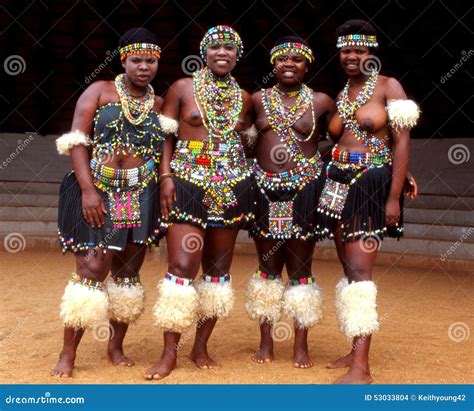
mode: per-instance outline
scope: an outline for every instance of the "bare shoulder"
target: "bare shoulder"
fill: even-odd
[[[380,79],[383,86],[384,93],[387,99],[405,99],[406,95],[402,85],[398,80],[392,77],[380,76]]]
[[[315,104],[329,108],[331,108],[334,103],[334,100],[327,94],[322,92],[318,92],[314,91],[313,94],[313,100],[314,104]]]
[[[252,94],[252,100],[255,105],[261,105],[262,99],[262,90],[258,90]]]
[[[154,107],[153,107],[156,112],[159,113],[161,112],[161,107],[162,109],[164,99],[160,96],[156,96],[155,94],[155,100]]]

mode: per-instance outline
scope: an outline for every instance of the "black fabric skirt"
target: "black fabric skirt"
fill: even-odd
[[[158,187],[153,179],[139,195],[141,226],[130,228],[115,228],[110,218],[110,211],[105,216],[105,224],[100,228],[92,228],[83,217],[82,208],[82,193],[74,172],[70,172],[64,178],[61,185],[58,212],[58,232],[60,244],[64,252],[71,252],[84,255],[91,249],[101,248],[99,249],[123,250],[127,244],[140,245],[158,245],[158,240],[154,233],[157,226],[156,222],[159,215],[159,200]],[[96,188],[97,192],[102,195],[105,206],[108,211],[110,207],[107,193],[103,192]]]
[[[321,225],[319,213],[317,213],[317,204],[323,185],[323,181],[321,175],[315,179],[310,181],[300,190],[266,190],[262,187],[256,185],[255,198],[256,196],[255,221],[249,231],[249,235],[253,238],[288,239],[295,238],[303,240],[321,240],[329,235],[329,230],[324,231],[324,227]]]
[[[386,236],[399,239],[403,232],[403,192],[400,197],[400,208],[401,212],[398,224],[392,227],[387,227],[386,222],[385,206],[390,190],[392,175],[392,165],[386,165],[379,167],[373,167],[368,170],[350,186],[340,221],[319,212],[320,222],[323,227],[334,231],[338,225],[342,228],[343,241],[350,242],[369,237],[376,237],[381,240]],[[348,185],[359,172],[342,170],[332,164],[328,171],[328,176],[334,181]],[[323,173],[325,181],[327,173]]]
[[[179,223],[190,224],[205,229],[214,227],[248,229],[254,218],[254,196],[255,190],[253,178],[252,176],[247,177],[235,184],[232,189],[238,203],[224,209],[221,218],[214,218],[205,203],[205,189],[190,181],[188,181],[175,175],[173,179],[176,195],[176,201],[168,219],[160,221],[160,236],[164,235],[168,227],[174,223]]]

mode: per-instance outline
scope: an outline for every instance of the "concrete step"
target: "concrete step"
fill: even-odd
[[[49,236],[57,234],[57,222],[28,221],[0,221],[0,235],[6,236],[11,233],[19,233],[26,236],[33,235]]]
[[[59,191],[60,185],[59,183],[49,183],[27,182],[0,182],[0,194],[43,194],[58,195]]]
[[[12,206],[17,207],[30,206],[43,207],[57,207],[58,201],[58,194],[14,194],[0,193],[0,207],[10,207]]]
[[[0,221],[33,221],[52,222],[56,222],[58,215],[58,211],[57,207],[33,207],[29,206],[19,207],[12,207],[8,206],[6,207],[0,207]]]
[[[474,227],[465,227],[445,225],[415,224],[407,223],[404,226],[404,234],[406,238],[415,239],[433,240],[452,241],[450,242],[460,241],[468,243],[474,243]]]
[[[458,196],[454,195],[450,196],[445,195],[441,195],[419,194],[415,200],[407,199],[404,206],[408,208],[425,209],[456,210],[466,210],[470,211],[474,210],[474,196]]]
[[[447,209],[443,210],[435,209],[425,209],[407,208],[404,212],[404,221],[408,223],[439,225],[446,225],[468,227],[474,227],[474,211]]]

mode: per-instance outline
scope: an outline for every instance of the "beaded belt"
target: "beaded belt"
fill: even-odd
[[[316,155],[304,162],[298,163],[296,167],[290,170],[279,173],[265,172],[255,159],[252,168],[258,186],[266,190],[272,191],[281,189],[286,190],[303,189],[308,182],[318,178],[321,172],[323,164],[318,151]]]
[[[390,161],[390,157],[381,156],[376,154],[363,152],[351,152],[335,148],[332,152],[332,159],[339,163],[348,163],[362,165],[381,165],[385,164]]]
[[[94,184],[100,189],[104,191],[111,188],[121,188],[134,187],[138,186],[143,188],[147,186],[151,179],[155,176],[156,170],[154,161],[151,159],[141,166],[136,168],[128,169],[118,169],[106,166],[93,159],[90,162],[90,167],[92,171],[94,179]]]

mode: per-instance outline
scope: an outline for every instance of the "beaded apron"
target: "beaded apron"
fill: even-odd
[[[332,159],[328,164],[326,168],[326,178],[319,202],[318,207],[318,211],[336,219],[340,220],[342,215],[350,188],[364,173],[375,167],[379,167],[391,163],[392,155],[390,151],[385,145],[383,141],[370,134],[361,127],[357,121],[355,114],[357,110],[369,101],[373,94],[377,81],[378,73],[374,70],[354,102],[350,101],[348,95],[350,82],[348,81],[339,100],[337,102],[338,113],[342,120],[343,124],[347,127],[357,140],[370,150],[370,153],[360,152],[354,152],[340,151],[336,143],[332,151]],[[332,165],[341,170],[357,173],[348,184],[341,183],[333,180],[329,177],[329,170]]]
[[[105,166],[93,159],[91,159],[90,164],[95,186],[107,194],[108,200],[108,210],[114,228],[125,228],[138,227],[141,225],[140,214],[140,195],[152,179],[156,177],[156,170],[154,161],[150,159],[143,165],[139,167],[130,169],[116,169]]]

